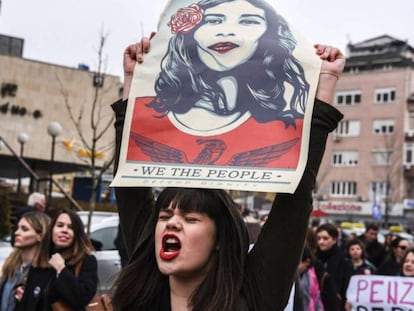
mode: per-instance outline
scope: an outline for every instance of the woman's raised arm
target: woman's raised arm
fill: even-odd
[[[338,110],[328,104],[332,100],[337,80],[344,67],[345,61],[341,52],[337,49],[321,45],[316,45],[317,53],[323,61],[315,103],[312,120],[307,166],[297,189],[293,194],[281,193],[277,194],[267,221],[264,225],[257,241],[249,255],[245,273],[249,285],[255,294],[249,296],[252,300],[247,303],[259,306],[259,310],[282,310],[287,302],[290,290],[301,256],[306,235],[310,215],[312,208],[312,193],[320,163],[324,153],[326,141],[329,132],[333,131],[343,116]]]
[[[153,194],[151,188],[128,187],[116,187],[115,191],[120,220],[121,232],[123,236],[128,255],[130,257],[139,241],[146,238],[150,232],[144,228],[151,213],[154,202]],[[150,44],[150,40],[144,37],[140,42],[131,45],[127,47],[124,53],[124,58],[123,62],[124,70],[124,82],[123,99],[112,104],[112,108],[116,116],[115,126],[116,136],[115,165],[114,173],[116,173],[118,167],[124,122],[128,98],[134,69],[137,62],[142,63],[144,58],[144,54],[149,52]]]

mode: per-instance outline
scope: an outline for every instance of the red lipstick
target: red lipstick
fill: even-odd
[[[179,239],[176,235],[172,234],[165,234],[162,239],[162,246],[159,254],[161,259],[166,260],[171,260],[175,258],[180,254],[181,244],[180,240]]]
[[[208,48],[217,52],[221,54],[227,53],[228,52],[240,46],[231,42],[220,42],[218,43],[217,43],[208,47]]]

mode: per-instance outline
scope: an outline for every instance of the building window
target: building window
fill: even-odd
[[[354,67],[349,68],[349,73],[359,73],[359,67],[356,66]]]
[[[331,184],[331,195],[334,196],[355,196],[357,192],[357,183],[354,181],[333,181]]]
[[[358,120],[344,120],[339,123],[337,129],[336,127],[335,134],[338,136],[359,136],[360,132],[360,121]]]
[[[335,99],[336,105],[340,106],[349,105],[353,105],[360,104],[361,102],[361,91],[348,91],[346,92],[337,92],[335,96]]]
[[[414,112],[409,112],[408,117],[408,129],[410,130],[414,130]]]
[[[394,102],[396,97],[396,92],[394,88],[382,88],[380,89],[376,89],[375,92],[375,97],[374,102],[377,103],[383,103]]]
[[[388,194],[390,189],[387,189],[387,187],[388,183],[385,181],[375,181],[371,183],[371,193],[372,201],[378,203],[384,200],[387,196],[387,192],[388,192]]]
[[[404,146],[404,164],[407,165],[413,165],[414,163],[413,154],[414,156],[414,144],[412,143],[405,143]]]
[[[394,133],[394,120],[386,119],[382,119],[384,120],[374,120],[373,125],[373,133],[376,134],[390,134]]]
[[[332,153],[332,165],[335,166],[356,166],[358,163],[358,152],[356,151],[337,151]]]
[[[377,166],[391,165],[392,161],[392,151],[390,150],[376,150],[372,152],[372,165]]]

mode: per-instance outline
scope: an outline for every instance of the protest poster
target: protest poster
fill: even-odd
[[[160,18],[156,35],[151,41],[151,50],[143,63],[136,66],[129,98],[118,170],[112,186],[165,186],[217,188],[251,191],[280,192],[294,192],[306,166],[311,116],[321,63],[310,43],[306,42],[273,7],[263,0],[234,1],[226,0],[211,1],[176,0],[168,2]]]
[[[351,277],[347,292],[347,301],[352,304],[352,311],[414,311],[414,278],[409,277],[372,275],[356,275]]]

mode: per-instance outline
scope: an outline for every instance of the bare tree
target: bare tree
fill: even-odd
[[[376,189],[375,192],[382,190],[384,209],[384,225],[387,229],[389,222],[389,216],[392,204],[400,199],[399,196],[398,191],[401,181],[399,177],[402,173],[401,172],[402,167],[401,140],[395,133],[391,134],[382,133],[383,139],[383,144],[382,142],[383,149],[379,153],[384,169],[378,169],[374,170],[374,174],[382,185],[383,189]]]
[[[103,99],[103,95],[109,91],[113,86],[105,86],[105,73],[104,66],[105,62],[103,54],[107,36],[101,31],[100,35],[99,46],[97,52],[97,67],[93,77],[93,84],[94,88],[93,97],[90,103],[86,103],[86,109],[90,109],[90,117],[89,122],[82,122],[82,118],[85,114],[85,105],[76,111],[73,107],[70,102],[69,92],[64,87],[63,83],[57,78],[67,111],[70,119],[74,125],[80,142],[81,147],[77,149],[77,156],[84,162],[87,167],[92,180],[92,189],[89,201],[89,210],[87,226],[87,231],[89,235],[92,215],[96,207],[98,187],[103,174],[108,170],[114,160],[113,152],[111,152],[111,157],[98,166],[99,160],[103,158],[103,154],[113,149],[113,142],[106,145],[103,144],[102,139],[106,133],[110,130],[114,121],[113,114],[107,115],[107,103]],[[71,142],[66,142],[66,148],[72,148]]]

